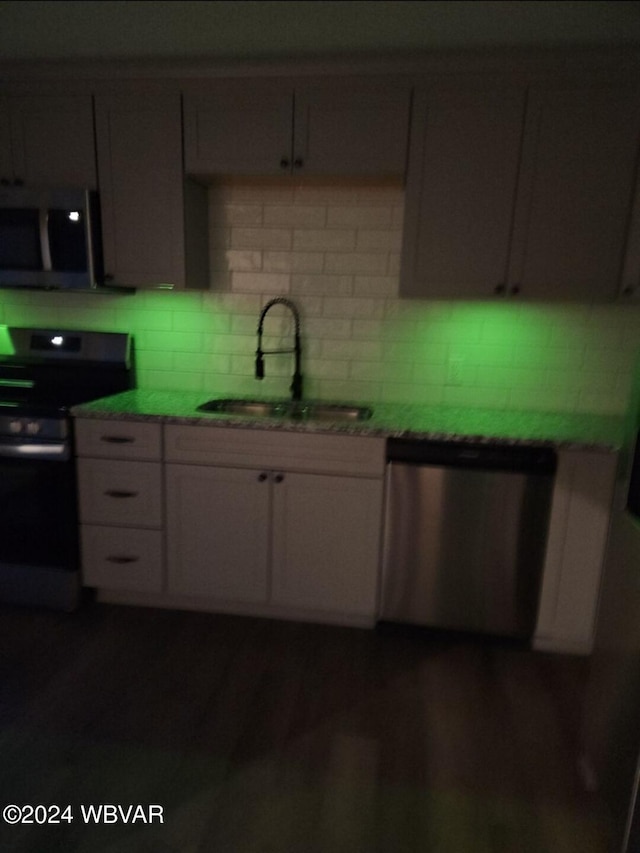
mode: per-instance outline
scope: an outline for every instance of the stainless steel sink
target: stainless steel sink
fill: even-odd
[[[319,401],[273,401],[251,400],[232,398],[224,398],[207,401],[198,407],[198,411],[214,413],[246,416],[262,418],[288,418],[298,420],[344,421],[360,421],[369,419],[373,413],[370,407],[356,405],[327,403]]]

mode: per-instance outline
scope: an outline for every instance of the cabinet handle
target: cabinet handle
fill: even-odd
[[[267,474],[263,472],[258,475],[257,479],[259,482],[263,482],[266,481],[267,477]]]
[[[511,288],[511,294],[514,295],[518,295],[520,292],[520,286],[518,285],[516,285]]]
[[[506,288],[504,284],[500,283],[500,284],[496,285],[493,292],[499,295],[504,293]]]
[[[622,294],[626,296],[630,296],[633,295],[634,291],[634,287],[632,286],[627,286],[622,290]]]
[[[290,160],[285,157],[283,157],[280,162],[280,167],[283,169],[288,169],[290,166]]]
[[[123,444],[128,443],[132,443],[136,440],[132,437],[126,436],[117,436],[101,436],[99,440],[106,443]]]
[[[140,557],[134,556],[121,556],[111,555],[106,557],[106,560],[111,563],[121,565],[133,563],[138,561]]]
[[[105,273],[103,277],[103,279],[105,283],[109,283],[114,281],[114,275],[106,273]]]
[[[300,158],[296,158],[293,164],[295,168],[302,168],[304,164],[304,160]]]
[[[283,473],[279,473],[274,476],[274,481],[275,483],[279,483],[283,482],[285,478]]]
[[[137,496],[137,492],[118,490],[108,490],[103,493],[107,496],[115,498],[129,498]]]

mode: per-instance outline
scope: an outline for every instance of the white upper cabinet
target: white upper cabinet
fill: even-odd
[[[525,89],[493,90],[444,89],[418,92],[414,99],[409,167],[407,180],[401,290],[404,296],[439,298],[484,296],[504,291],[514,198],[517,180],[525,102]]]
[[[521,178],[515,212],[509,283],[524,295],[545,299],[601,300],[615,297],[620,290],[622,265],[631,207],[640,139],[640,92],[637,88],[597,87],[534,89],[530,92],[522,159]]]
[[[194,84],[185,90],[185,160],[187,173],[198,175],[219,175],[262,176],[295,174],[317,176],[403,176],[405,169],[410,100],[410,87],[401,83],[391,84],[354,79],[330,78],[322,82],[297,84],[286,80],[228,80]]]
[[[0,99],[0,179],[11,183],[18,182],[29,186],[96,188],[97,181],[92,99],[91,95],[48,96],[7,96]]]
[[[206,189],[184,185],[182,159],[181,104],[179,94],[97,95],[96,100],[97,145],[100,182],[105,272],[109,280],[118,285],[137,287],[204,287],[206,281]],[[193,240],[189,244],[201,262],[191,269],[185,233],[193,206],[200,209],[203,233],[200,249]]]
[[[593,86],[567,89],[549,86],[542,88],[486,91],[424,90],[416,96],[406,195],[405,235],[401,288],[404,296],[441,298],[502,296],[546,300],[603,301],[613,299],[622,290],[631,290],[640,269],[634,270],[631,242],[627,244],[640,136],[640,98],[633,88]]]

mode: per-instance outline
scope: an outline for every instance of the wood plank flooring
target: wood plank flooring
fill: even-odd
[[[509,644],[386,630],[370,631],[245,618],[92,604],[73,615],[0,606],[0,803],[72,805],[73,821],[57,825],[0,825],[0,852],[7,853],[346,853],[608,853],[606,818],[594,796],[583,793],[575,769],[576,738],[587,665],[582,659],[534,653]],[[85,824],[80,804],[162,805],[164,824]]]

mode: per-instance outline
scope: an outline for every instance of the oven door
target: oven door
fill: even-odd
[[[78,528],[74,465],[68,443],[24,441],[18,439],[4,439],[0,444],[0,600],[13,603],[47,606],[71,611],[78,604],[79,584]]]

